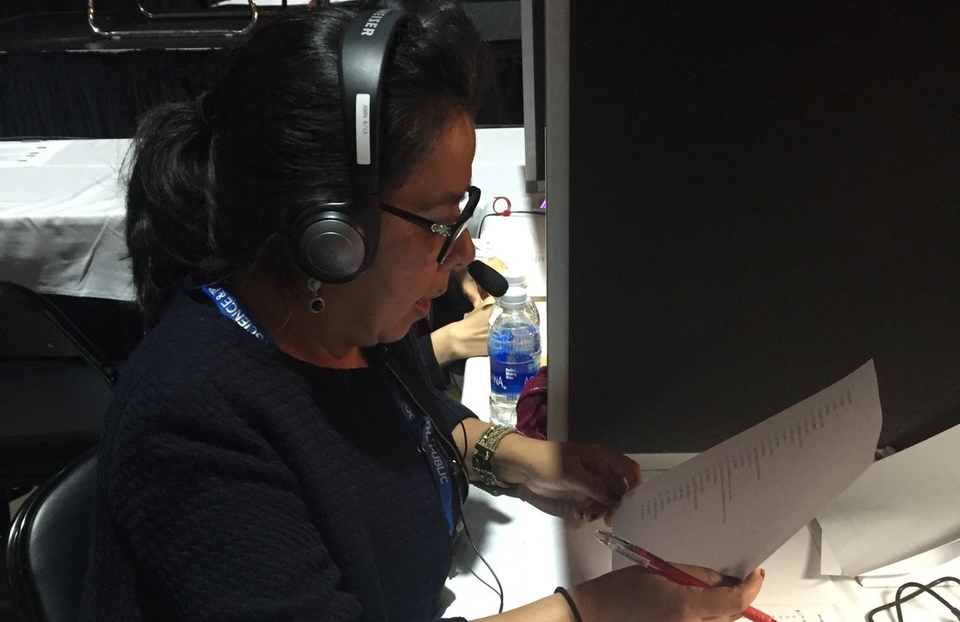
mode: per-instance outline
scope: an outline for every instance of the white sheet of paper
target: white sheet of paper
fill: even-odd
[[[765,605],[761,606],[762,611],[772,617],[778,622],[842,622],[839,613],[833,605],[827,604],[816,604],[812,605]]]
[[[960,572],[960,539],[948,544],[905,560],[858,575],[856,579],[861,586],[871,588],[882,587],[895,589],[908,582],[927,584],[947,576],[956,577]]]
[[[848,486],[872,463],[882,419],[876,374],[872,360],[837,383],[700,454],[626,494],[614,516],[613,532],[669,561],[704,566],[732,576],[744,578]],[[614,568],[630,564],[620,556],[614,556]]]
[[[860,478],[817,515],[824,537],[829,543],[846,576],[853,576],[917,556],[920,564],[928,566],[947,561],[923,554],[942,548],[945,553],[960,536],[960,424],[924,441],[872,464]],[[918,568],[903,568],[910,572]]]

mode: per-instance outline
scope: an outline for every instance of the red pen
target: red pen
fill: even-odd
[[[637,564],[660,574],[666,578],[678,584],[706,588],[712,586],[694,576],[689,574],[651,553],[633,544],[625,539],[605,531],[596,531],[596,539],[613,551],[624,556]],[[753,622],[777,622],[771,616],[752,607],[748,608],[742,612],[742,616]]]

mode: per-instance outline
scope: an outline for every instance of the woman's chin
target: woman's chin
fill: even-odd
[[[415,315],[411,314],[404,317],[403,320],[384,327],[381,331],[379,337],[380,343],[392,343],[401,340],[408,334],[415,323],[427,315],[418,313]]]

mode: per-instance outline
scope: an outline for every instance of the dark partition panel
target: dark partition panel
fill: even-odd
[[[571,0],[570,29],[569,428],[572,439],[606,442],[627,451],[699,451],[826,387],[871,358],[875,359],[885,416],[881,444],[905,445],[960,421],[960,3],[941,0],[798,3],[760,2],[639,2]]]

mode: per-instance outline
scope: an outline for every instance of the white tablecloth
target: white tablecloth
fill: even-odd
[[[0,143],[0,280],[9,280],[45,293],[124,300],[133,299],[133,292],[129,263],[124,257],[126,250],[123,235],[124,204],[120,184],[121,164],[131,141],[117,140],[76,140]]]
[[[44,293],[131,301],[134,295],[123,232],[124,200],[120,176],[123,162],[130,145],[130,139],[109,140],[15,141],[0,142],[0,280],[10,280]],[[523,128],[484,128],[477,131],[477,151],[473,167],[473,182],[483,189],[483,212],[493,196],[510,196],[514,202],[524,200]]]

